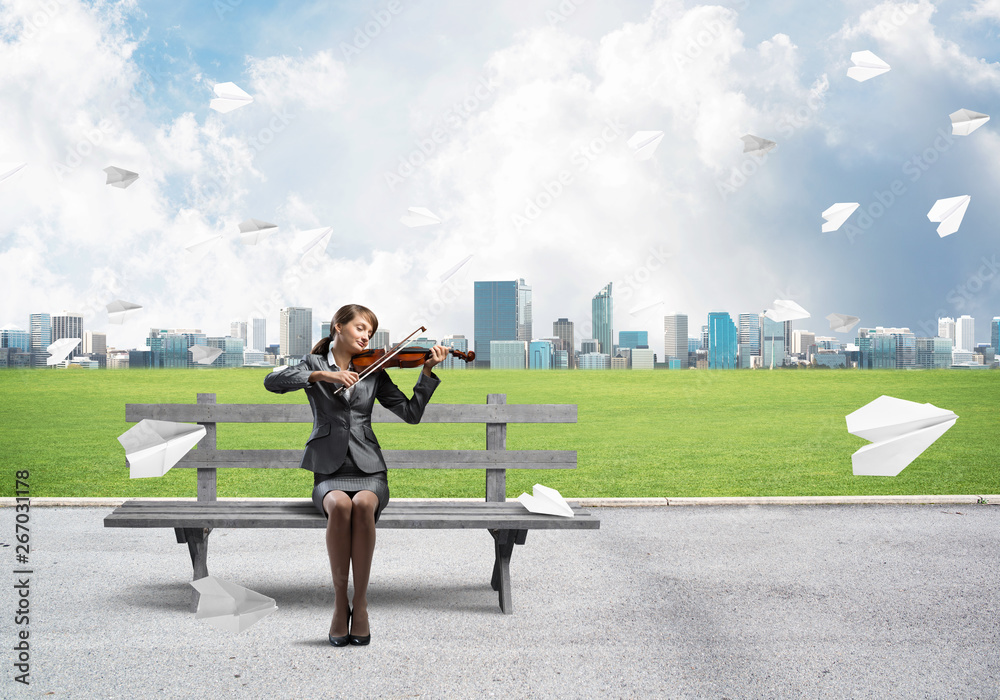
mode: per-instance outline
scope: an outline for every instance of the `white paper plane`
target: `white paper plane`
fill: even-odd
[[[566,517],[575,517],[571,508],[561,496],[557,490],[536,483],[533,487],[533,494],[522,493],[516,500],[522,503],[530,512],[555,515]]]
[[[892,476],[897,475],[951,427],[956,423],[958,416],[951,411],[936,407],[929,403],[918,403],[884,395],[846,416],[848,432],[873,442],[859,449],[852,455],[853,475]]]
[[[952,125],[952,135],[969,135],[991,119],[988,115],[963,108],[956,111],[949,115]]]
[[[321,246],[317,252],[325,252],[326,247],[333,230],[331,226],[321,228],[313,229],[300,232],[295,236],[295,245],[301,256],[304,256],[318,246]]]
[[[740,137],[744,144],[744,148],[743,153],[750,153],[756,155],[763,155],[777,146],[776,142],[749,134]]]
[[[159,477],[167,472],[192,448],[205,436],[207,430],[204,426],[166,421],[144,419],[117,438],[125,449],[131,478]]]
[[[240,238],[241,243],[249,245],[255,245],[269,236],[277,230],[277,226],[274,224],[251,218],[244,221],[239,224],[239,229],[241,233]]]
[[[971,199],[969,195],[955,197],[937,200],[927,215],[928,219],[932,222],[941,222],[936,231],[941,238],[958,231]]]
[[[274,599],[228,581],[212,576],[208,576],[191,582],[192,586],[198,590],[200,594],[198,606],[195,617],[223,630],[235,633],[239,633],[277,609]]]
[[[872,52],[867,50],[852,53],[851,60],[855,65],[847,70],[847,76],[859,82],[862,82],[882,74],[890,70],[890,66]]]
[[[114,186],[123,189],[127,188],[137,180],[139,176],[137,173],[121,168],[114,166],[109,166],[102,170],[107,174],[106,184]]]
[[[836,203],[821,213],[826,222],[822,226],[822,232],[830,232],[838,230],[856,209],[860,206],[859,203]]]
[[[122,325],[125,319],[129,314],[134,315],[134,312],[142,308],[142,306],[134,303],[122,300],[116,300],[106,305],[108,313],[109,323]]]
[[[634,160],[646,160],[650,159],[664,137],[664,131],[637,131],[632,137],[628,139],[627,144],[633,151]]]
[[[4,181],[12,177],[27,165],[27,163],[22,163],[7,162],[3,163],[0,163],[0,182]]]
[[[781,322],[809,318],[810,313],[793,301],[776,299],[773,303],[774,308],[766,310],[764,315],[771,320],[777,322]]]
[[[441,219],[432,212],[425,208],[421,207],[410,207],[407,214],[404,214],[399,221],[409,227],[416,227],[442,223]]]
[[[459,262],[437,277],[440,282],[445,281],[458,272],[474,255],[469,254]],[[434,278],[430,273],[427,278]]]
[[[633,308],[629,311],[629,315],[635,315],[648,310],[664,303],[662,299],[659,300],[640,304],[640,305]]]
[[[222,354],[223,350],[222,348],[199,345],[194,345],[188,348],[192,355],[193,361],[199,364],[207,365],[212,364],[217,357]]]
[[[223,237],[221,234],[217,234],[185,246],[186,250],[193,255],[196,260],[202,259]]]
[[[830,323],[830,330],[837,332],[850,332],[860,321],[859,317],[836,313],[832,313],[825,317]]]
[[[231,82],[216,84],[213,89],[217,97],[211,100],[210,107],[215,110],[222,113],[226,113],[247,105],[253,102],[253,98],[240,88]]]
[[[81,341],[79,338],[62,338],[48,345],[46,349],[50,356],[46,359],[47,365],[55,365],[60,363],[65,360]]]

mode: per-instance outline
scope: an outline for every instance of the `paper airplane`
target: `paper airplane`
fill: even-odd
[[[199,260],[205,256],[209,250],[215,246],[223,237],[221,234],[218,234],[202,240],[185,246],[186,250],[192,254],[195,258]]]
[[[63,338],[55,341],[47,346],[46,350],[51,355],[46,359],[47,365],[56,365],[65,360],[81,341],[79,338]]]
[[[400,222],[409,227],[416,227],[442,223],[441,219],[436,215],[427,209],[420,207],[409,207],[407,213],[400,218]]]
[[[452,276],[474,256],[470,253],[458,263],[450,268],[439,276],[439,281],[444,282]]]
[[[832,313],[825,317],[830,323],[830,330],[837,332],[850,332],[860,321],[859,317],[842,314]]]
[[[884,395],[846,416],[848,432],[873,442],[859,449],[852,455],[853,475],[892,476],[897,475],[951,427],[955,424],[958,416],[951,411],[936,407],[929,403],[917,403]]]
[[[130,469],[130,478],[158,477],[164,475],[192,448],[205,436],[207,430],[204,426],[166,421],[144,419],[117,438],[125,449],[127,463]]]
[[[333,230],[332,227],[325,227],[299,232],[296,236],[296,246],[303,257],[305,255],[322,243],[322,245],[318,252],[324,252],[330,236]]]
[[[193,361],[199,364],[210,365],[223,352],[223,348],[212,347],[201,345],[194,345],[188,348],[192,355]]]
[[[255,245],[266,238],[277,230],[277,225],[251,218],[244,221],[239,224],[239,229],[241,233],[240,238],[241,243],[251,245]]]
[[[641,304],[631,309],[629,312],[630,315],[635,315],[664,303],[662,299],[655,301]]]
[[[9,179],[17,173],[27,165],[26,163],[19,163],[8,162],[4,163],[0,163],[0,182]]]
[[[987,115],[966,109],[960,109],[949,115],[952,125],[952,135],[968,135],[986,123],[991,118]]]
[[[749,134],[746,134],[740,138],[744,143],[744,148],[743,153],[750,153],[756,155],[762,155],[773,149],[777,145],[776,142]]]
[[[106,305],[109,318],[109,323],[119,324],[123,324],[125,319],[130,313],[142,308],[143,306],[126,301],[120,300],[116,300]]]
[[[857,203],[836,203],[821,213],[826,222],[822,227],[822,232],[830,232],[838,230],[840,227],[860,205]]]
[[[192,586],[199,591],[200,597],[195,617],[223,630],[238,633],[242,631],[277,609],[274,599],[233,583],[212,576],[208,576],[191,582]]]
[[[664,131],[638,131],[627,141],[627,145],[633,150],[633,155],[636,160],[649,160],[657,148],[664,137]]]
[[[937,200],[927,215],[928,219],[932,222],[941,222],[936,231],[941,238],[958,231],[971,199],[969,195],[961,196]]]
[[[556,490],[536,483],[533,487],[533,495],[523,493],[516,499],[524,505],[530,512],[555,515],[566,517],[574,517],[572,509]]]
[[[855,65],[847,70],[847,76],[859,82],[862,82],[882,74],[890,70],[890,66],[877,56],[870,51],[866,50],[862,51],[851,53],[851,60]]]
[[[226,113],[247,105],[253,101],[252,97],[232,82],[216,84],[213,89],[217,97],[211,100],[210,107],[215,110],[222,113]]]
[[[776,299],[773,303],[775,308],[766,310],[764,315],[771,320],[777,322],[781,322],[809,318],[811,314],[793,301]]]
[[[114,186],[123,189],[128,187],[137,180],[139,176],[137,173],[121,168],[113,166],[109,166],[102,170],[107,174],[106,184]]]

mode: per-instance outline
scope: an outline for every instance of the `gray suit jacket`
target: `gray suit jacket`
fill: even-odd
[[[299,466],[315,473],[332,473],[344,462],[349,444],[352,456],[360,469],[368,474],[387,470],[377,439],[371,425],[371,415],[375,399],[407,423],[414,424],[419,422],[430,398],[440,382],[438,376],[427,377],[421,372],[409,400],[382,369],[354,384],[350,399],[332,393],[341,385],[327,382],[309,382],[308,378],[313,371],[332,371],[325,355],[306,354],[300,364],[267,374],[263,382],[267,390],[279,394],[304,388],[312,409],[314,425]]]

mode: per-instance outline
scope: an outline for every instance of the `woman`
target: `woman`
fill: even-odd
[[[375,399],[407,423],[418,424],[429,399],[441,380],[430,370],[447,356],[448,348],[438,345],[432,348],[415,385],[412,398],[408,399],[382,369],[360,381],[351,363],[353,355],[363,352],[379,324],[374,313],[363,305],[351,304],[340,307],[332,319],[330,336],[322,338],[297,366],[277,368],[264,379],[265,388],[277,394],[304,388],[312,409],[315,427],[307,441],[300,466],[314,473],[313,503],[327,519],[326,541],[335,592],[335,606],[329,634],[329,643],[338,646],[369,644],[370,636],[366,595],[375,541],[375,524],[390,499],[385,462],[370,423]],[[353,567],[354,581],[353,609],[348,606],[348,567]],[[332,393],[342,386],[347,388],[338,395]]]

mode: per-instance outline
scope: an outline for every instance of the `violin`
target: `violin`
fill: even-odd
[[[380,369],[395,367],[408,368],[421,367],[431,354],[430,349],[417,346],[401,348],[391,357],[384,364],[380,365]],[[379,362],[388,352],[384,349],[368,349],[352,356],[352,362],[357,369],[365,369]],[[449,348],[449,353],[466,362],[475,361],[475,351],[464,352],[453,348]]]

